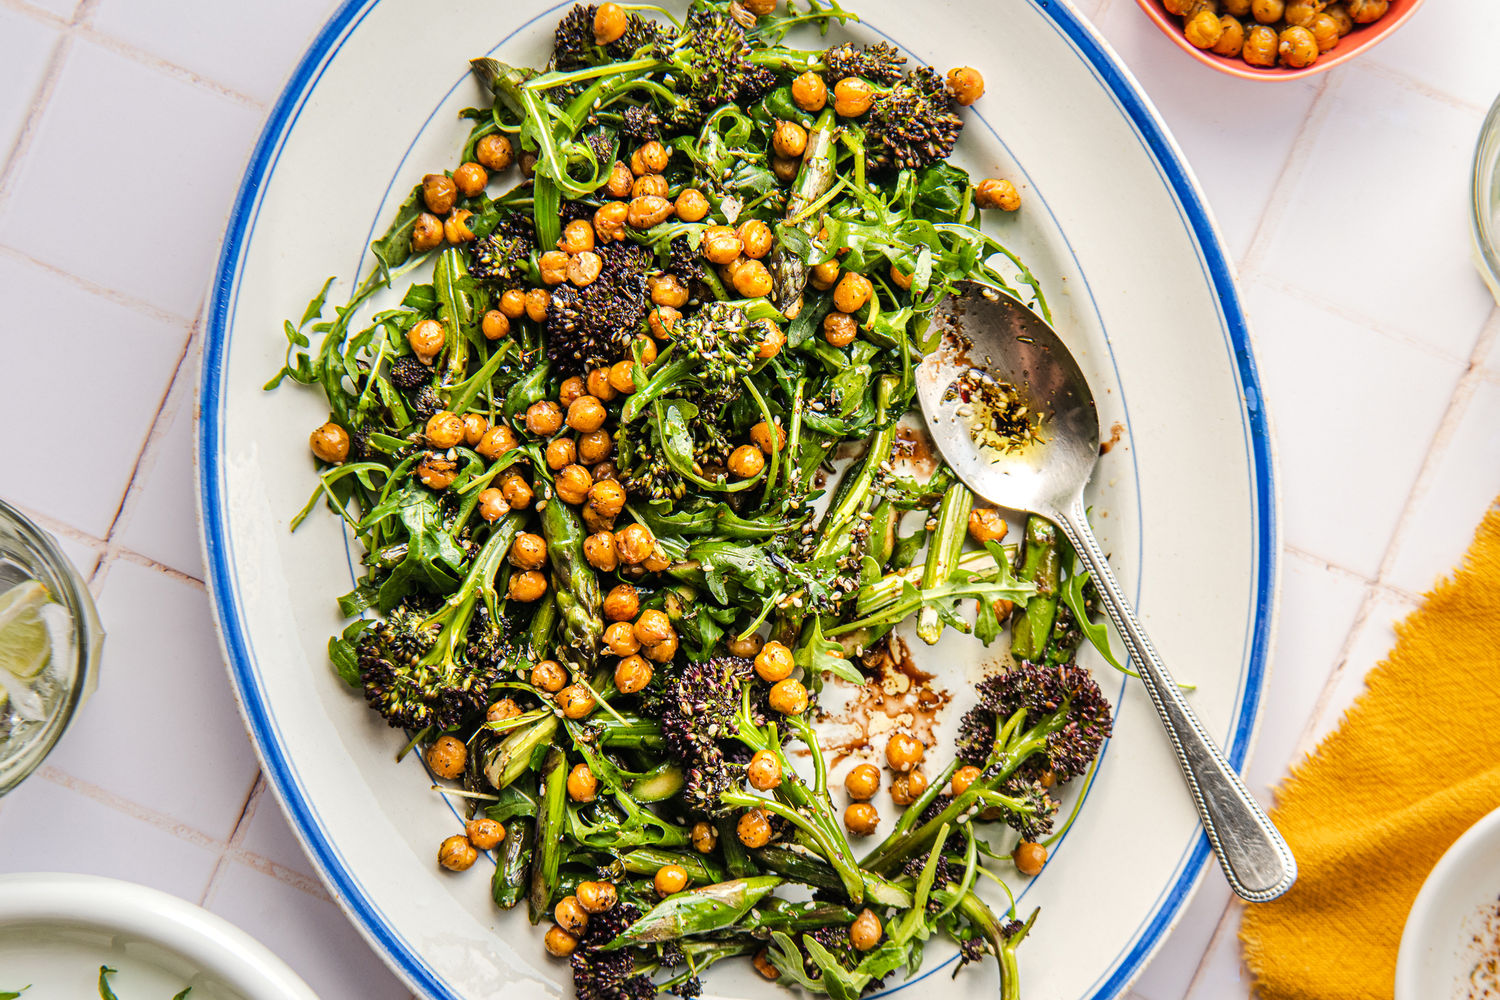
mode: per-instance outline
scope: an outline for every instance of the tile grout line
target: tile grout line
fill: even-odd
[[[190,329],[195,321],[194,317],[165,310],[147,301],[100,284],[49,263],[19,249],[0,243],[0,257],[6,257],[44,270],[77,286],[84,291],[104,299],[124,308],[144,314],[158,321]]]
[[[1182,995],[1183,1000],[1191,996],[1208,963],[1216,945],[1220,929],[1231,910],[1236,904],[1235,895],[1231,894],[1215,923],[1215,929],[1195,966],[1186,988]]]
[[[227,862],[229,851],[238,847],[242,844],[265,786],[263,773],[257,768],[231,832],[218,856],[198,902],[199,906],[205,906]]]
[[[1489,107],[1478,105],[1449,92],[1432,86],[1392,65],[1383,62],[1378,58],[1372,58],[1362,64],[1362,68],[1381,76],[1418,94],[1439,101],[1456,109],[1481,115],[1488,113]]]
[[[4,210],[22,163],[26,158],[40,128],[40,123],[56,90],[73,43],[72,34],[65,29],[54,46],[41,82],[34,94],[31,105],[16,141],[0,166],[0,213]]]

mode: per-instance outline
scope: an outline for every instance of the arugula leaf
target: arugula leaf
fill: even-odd
[[[392,270],[405,263],[412,254],[411,235],[418,217],[426,210],[423,200],[422,184],[417,184],[398,209],[395,217],[385,234],[371,245],[371,249],[380,263],[380,273],[385,282],[389,282]]]
[[[434,495],[414,480],[409,480],[403,485],[399,498],[398,517],[408,533],[405,556],[394,568],[379,589],[378,607],[384,613],[389,612],[414,590],[423,589],[442,594],[450,593],[457,583],[465,557],[448,533],[442,512]]]
[[[101,964],[99,972],[98,989],[101,1000],[118,1000],[118,998],[109,985],[107,977],[112,974],[118,973],[117,970]]]
[[[1061,589],[1061,598],[1073,614],[1084,635],[1109,664],[1118,670],[1127,671],[1126,667],[1114,656],[1110,647],[1107,627],[1104,622],[1092,620],[1087,611],[1083,594],[1084,586],[1089,582],[1090,574],[1079,567],[1079,563],[1075,561],[1072,571]]]
[[[863,686],[867,680],[860,671],[842,655],[843,647],[838,643],[824,637],[821,624],[821,616],[814,616],[807,640],[796,650],[794,657],[799,665],[812,672],[818,673],[827,672],[856,686]]]
[[[29,984],[15,991],[0,991],[0,1000],[17,1000],[27,990],[31,988]]]

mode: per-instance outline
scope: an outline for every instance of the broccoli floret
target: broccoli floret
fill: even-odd
[[[413,356],[407,355],[396,360],[391,366],[389,381],[399,389],[410,390],[429,385],[432,379],[432,369]]]
[[[409,392],[406,397],[408,406],[415,415],[425,420],[444,408],[444,403],[434,387],[430,385],[424,385],[414,391]]]
[[[581,4],[573,7],[557,24],[554,35],[554,66],[560,70],[569,70],[630,57],[642,48],[665,48],[666,36],[660,24],[634,13],[628,14],[626,30],[622,37],[606,46],[597,45],[594,35],[594,20],[599,6],[591,4]]]
[[[711,401],[724,404],[739,394],[740,380],[759,364],[758,352],[766,331],[740,307],[724,302],[707,302],[695,312],[678,321],[673,330],[673,338],[696,362],[691,373]]]
[[[570,960],[576,996],[580,1000],[647,1000],[659,992],[649,976],[636,970],[636,961],[632,950],[601,951],[601,947],[611,941],[641,917],[641,911],[631,903],[621,902],[605,912],[591,915],[579,939],[579,945]]]
[[[528,217],[513,214],[508,216],[488,235],[474,242],[469,272],[473,277],[512,286],[522,283],[525,276],[525,267],[535,246],[534,222]]]
[[[750,63],[748,59],[751,49],[744,29],[727,10],[715,7],[697,7],[689,12],[681,46],[674,55],[682,74],[682,93],[686,99],[672,110],[673,123],[682,128],[695,128],[717,107],[733,102],[749,103],[775,87],[777,82],[774,74]]]
[[[931,67],[920,67],[886,91],[876,95],[865,124],[869,165],[875,169],[918,169],[950,155],[963,129],[963,121],[954,113],[954,104],[941,79]]]
[[[723,742],[733,738],[737,730],[736,719],[741,706],[741,686],[753,675],[753,662],[743,657],[722,657],[687,665],[668,679],[661,700],[661,725],[669,755],[685,764],[686,779],[683,798],[690,810],[710,816],[727,815],[733,808],[723,803],[724,794],[742,784],[743,769],[735,768],[723,749]]]
[[[663,121],[650,107],[641,105],[627,107],[623,114],[622,130],[625,137],[637,143],[660,139]]]
[[[984,768],[1003,756],[1016,772],[1037,779],[1049,771],[1060,783],[1085,773],[1112,730],[1111,707],[1088,671],[1073,663],[1050,665],[1023,662],[979,684],[979,703],[962,718],[957,741],[957,754],[967,762]],[[1019,723],[1011,727],[1002,745],[996,735],[1019,715]]]
[[[626,357],[632,337],[641,330],[650,307],[647,274],[653,260],[650,250],[636,243],[606,243],[596,249],[603,263],[598,279],[586,286],[558,285],[553,292],[547,322],[547,351],[549,359],[562,371],[571,374],[609,365]]]
[[[898,83],[905,74],[906,58],[893,46],[885,42],[879,42],[857,49],[847,42],[827,50],[823,55],[827,85],[831,87],[846,77],[858,77],[887,86]]]
[[[392,611],[385,620],[365,629],[357,642],[357,665],[366,701],[394,727],[416,729],[431,726],[452,730],[467,717],[485,710],[491,685],[499,679],[504,663],[505,638],[483,610],[485,595],[494,598],[493,580],[508,551],[511,535],[495,532],[477,554],[460,589],[461,599],[444,602],[430,613],[410,601]]]

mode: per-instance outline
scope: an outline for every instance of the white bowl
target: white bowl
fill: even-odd
[[[86,875],[41,873],[0,876],[0,989],[13,990],[31,984],[27,997],[93,997],[101,964],[119,970],[110,982],[124,996],[170,996],[189,986],[192,1000],[317,1000],[316,994],[283,962],[248,934],[208,911],[160,891],[133,883]]]
[[[1479,820],[1449,848],[1426,879],[1408,915],[1397,958],[1395,1000],[1466,1000],[1471,996],[1495,995],[1484,991],[1470,994],[1470,981],[1479,961],[1495,957],[1500,939],[1500,832],[1500,809]],[[1493,974],[1487,985],[1495,989]]]

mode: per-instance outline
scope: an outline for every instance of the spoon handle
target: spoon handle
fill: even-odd
[[[1132,660],[1170,738],[1204,828],[1229,884],[1240,897],[1253,902],[1266,902],[1283,894],[1296,881],[1296,864],[1290,848],[1197,719],[1149,639],[1114,576],[1088,522],[1081,495],[1057,519],[1094,580],[1109,616],[1126,645]]]

